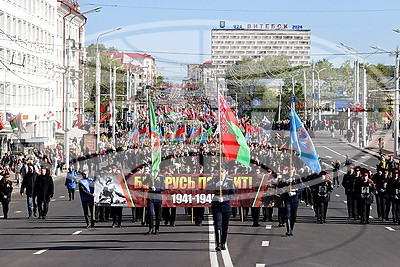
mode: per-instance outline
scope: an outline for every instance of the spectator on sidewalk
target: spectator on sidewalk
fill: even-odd
[[[378,140],[378,144],[379,152],[381,155],[383,148],[384,150],[384,142],[383,137],[379,137]]]

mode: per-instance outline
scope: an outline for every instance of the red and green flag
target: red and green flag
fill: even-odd
[[[160,136],[156,118],[153,105],[150,99],[149,98],[149,102],[150,124],[150,128],[151,146],[152,172],[154,178],[157,175],[160,170],[161,155]]]
[[[222,95],[219,94],[219,117],[222,148],[224,155],[227,160],[235,160],[247,167],[249,167],[250,159],[250,150],[247,144],[242,132],[240,128],[237,120],[229,106],[225,100]]]

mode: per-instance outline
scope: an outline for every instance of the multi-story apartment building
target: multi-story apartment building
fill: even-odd
[[[5,128],[0,132],[2,153],[10,148],[10,144],[21,143],[28,146],[38,143],[45,145],[51,145],[56,143],[56,132],[60,125],[64,128],[72,126],[72,119],[80,112],[81,72],[81,57],[84,40],[83,27],[87,19],[80,13],[78,3],[73,0],[0,0],[0,108],[1,118]],[[25,130],[19,131],[11,129],[7,119],[20,113]],[[69,92],[69,103],[65,103],[66,93]],[[65,113],[66,104],[69,105],[69,115]]]
[[[148,85],[153,86],[155,77],[158,75],[156,63],[154,58],[150,55],[138,53],[124,53],[103,53],[113,57],[119,59],[122,64],[123,64],[124,68],[132,73],[132,79],[136,86],[140,88]]]
[[[287,25],[273,24],[248,24],[248,28],[236,28],[230,29],[226,28],[214,29],[211,32],[211,47],[212,63],[218,70],[218,75],[223,75],[225,69],[243,58],[262,59],[269,56],[276,56],[281,55],[285,56],[289,59],[293,66],[304,65],[309,65],[311,62],[310,58],[311,42],[311,31],[299,29],[288,29]],[[270,25],[274,25],[273,29]]]

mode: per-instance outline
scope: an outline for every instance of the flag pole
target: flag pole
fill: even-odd
[[[154,153],[153,152],[153,141],[154,139],[152,135],[151,120],[151,119],[150,101],[151,101],[149,94],[149,90],[147,88],[147,104],[148,110],[149,124],[150,142],[151,153]],[[154,187],[154,175],[153,171],[151,171],[151,175],[152,185]],[[152,159],[152,164],[154,164],[153,160]],[[151,157],[153,157],[152,154],[151,155]]]
[[[219,121],[218,119],[219,123],[219,173],[220,189],[219,187],[220,200],[222,203],[222,182],[221,184],[222,176],[222,140],[221,122],[221,118],[220,101],[220,93],[219,88],[217,83],[217,97],[218,111],[219,117],[218,115]]]

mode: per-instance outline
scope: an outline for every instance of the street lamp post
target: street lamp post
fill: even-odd
[[[112,98],[112,109],[111,107],[112,115],[111,119],[112,123],[112,141],[115,148],[116,148],[115,129],[116,131],[116,107],[116,70],[122,68],[123,68],[123,66],[119,66],[119,67],[114,66],[113,69],[113,79]]]
[[[395,69],[394,78],[395,82],[394,99],[394,116],[393,121],[394,127],[393,125],[394,133],[394,144],[393,153],[396,158],[398,156],[399,134],[399,56],[400,52],[398,48],[398,46],[395,51],[389,51],[382,48],[376,46],[372,46],[373,49],[393,55],[395,56]],[[400,29],[396,29],[395,32],[400,33]]]
[[[322,119],[321,101],[321,91],[320,76],[320,72],[321,72],[327,68],[323,68],[317,71],[316,69],[315,72],[317,73],[318,85],[318,120],[321,121]]]
[[[98,151],[98,146],[100,138],[100,90],[101,70],[100,59],[100,55],[98,47],[98,42],[100,37],[122,29],[122,27],[120,27],[115,29],[104,32],[99,35],[98,36],[96,40],[96,123],[96,146]]]

